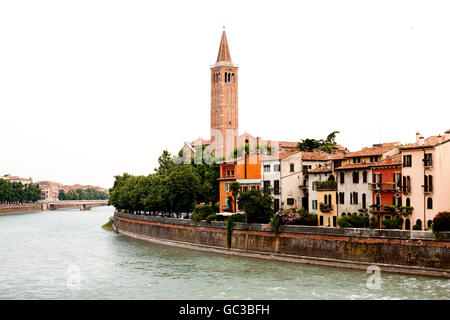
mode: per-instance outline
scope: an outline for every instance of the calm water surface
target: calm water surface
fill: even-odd
[[[450,299],[450,280],[445,279],[381,273],[381,289],[370,289],[365,285],[370,275],[363,271],[350,270],[271,261],[223,255],[148,243],[104,231],[101,227],[113,213],[113,207],[98,207],[88,211],[68,210],[0,216],[0,299]]]

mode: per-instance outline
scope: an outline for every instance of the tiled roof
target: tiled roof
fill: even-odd
[[[358,151],[354,152],[349,152],[346,157],[361,157],[368,156],[381,155],[400,146],[400,142],[394,142],[390,143],[384,143],[379,146],[375,147],[366,147]]]
[[[369,163],[354,163],[348,164],[338,167],[335,169],[336,171],[340,170],[355,169],[363,169],[372,167],[375,163],[373,163],[367,162]]]
[[[408,144],[402,147],[401,149],[410,149],[426,147],[434,147],[445,142],[448,142],[450,139],[445,139],[445,137],[443,136],[431,136],[429,137],[424,139],[424,141],[423,145],[420,145],[418,140],[414,143]]]
[[[314,169],[310,169],[309,168],[308,173],[323,173],[332,172],[332,171],[331,167],[323,166],[319,167],[318,167]]]
[[[322,151],[314,150],[316,151],[306,152],[302,152],[302,160],[319,161],[323,161],[332,159],[331,158],[332,154]]]
[[[391,156],[386,157],[386,159],[379,161],[371,165],[374,167],[393,166],[401,166],[402,162],[402,157],[400,153],[399,153],[395,155],[391,157]]]

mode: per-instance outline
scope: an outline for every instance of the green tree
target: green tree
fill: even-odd
[[[337,134],[341,132],[337,131],[333,131],[325,138],[327,139],[319,139],[319,140],[307,138],[306,139],[302,139],[297,145],[297,150],[302,151],[308,152],[316,150],[320,150],[326,152],[330,152],[336,149],[336,143],[335,139]]]
[[[261,191],[261,190],[254,189],[249,191],[240,193],[238,199],[239,204],[242,205],[243,209],[247,216],[247,223],[269,223],[270,219],[273,214],[273,201],[271,196]]]

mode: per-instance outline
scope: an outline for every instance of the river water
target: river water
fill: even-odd
[[[113,213],[113,207],[98,207],[87,211],[67,210],[0,216],[0,299],[450,299],[450,279],[381,273],[379,282],[367,281],[371,275],[363,271],[314,266],[224,255],[154,244],[121,236],[113,232],[104,231],[101,227]]]

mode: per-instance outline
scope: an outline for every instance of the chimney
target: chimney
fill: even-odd
[[[450,130],[447,130],[444,134],[444,140],[449,140],[450,138]]]
[[[422,136],[420,136],[418,142],[419,146],[423,146],[424,144],[424,137]]]
[[[443,142],[443,137],[439,134],[437,138],[438,144],[439,144]]]
[[[259,155],[261,146],[260,145],[260,137],[258,137],[256,138],[257,142],[257,147],[256,145],[257,149],[257,155]]]
[[[417,132],[416,135],[416,142],[419,142],[420,136],[421,136],[419,132]]]

